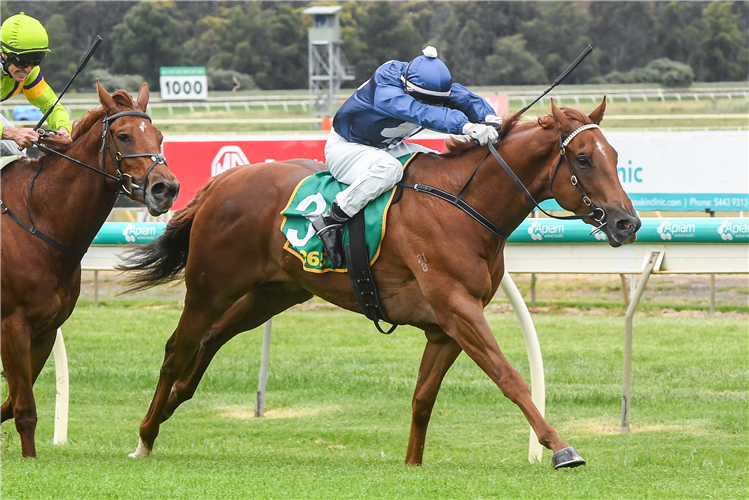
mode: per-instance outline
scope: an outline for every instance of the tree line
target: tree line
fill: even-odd
[[[145,79],[152,88],[158,88],[160,66],[207,66],[211,90],[228,90],[239,81],[241,89],[302,89],[308,86],[307,32],[314,20],[301,12],[311,5],[341,5],[342,50],[349,64],[355,68],[356,78],[347,85],[354,88],[367,79],[380,64],[390,59],[409,60],[418,55],[425,45],[434,45],[453,74],[453,80],[468,86],[548,84],[590,43],[595,50],[569,78],[567,83],[654,83],[666,86],[688,86],[694,81],[746,81],[749,77],[749,2],[677,2],[619,1],[595,2],[431,1],[375,2],[83,1],[17,2],[4,0],[0,5],[2,20],[21,11],[38,18],[47,28],[53,53],[41,64],[45,77],[56,90],[65,86],[96,33],[105,39],[73,87],[80,91],[92,92],[94,77],[113,87],[133,89]]]

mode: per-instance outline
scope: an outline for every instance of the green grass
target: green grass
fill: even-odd
[[[274,320],[265,420],[252,418],[261,340],[260,330],[235,337],[216,357],[194,399],[184,404],[162,428],[151,459],[135,460],[126,457],[137,445],[137,429],[153,394],[165,343],[180,316],[180,305],[174,300],[105,299],[98,309],[83,301],[64,328],[70,367],[71,391],[69,445],[52,446],[55,389],[52,362],[35,385],[40,418],[37,433],[38,460],[20,459],[20,441],[11,420],[2,425],[2,498],[139,498],[594,498],[746,498],[748,489],[748,330],[746,317],[692,318],[642,314],[635,317],[632,433],[618,434],[621,388],[623,317],[602,315],[536,314],[534,318],[544,356],[548,421],[589,461],[586,467],[554,472],[546,450],[543,464],[528,464],[528,426],[521,413],[464,353],[445,378],[433,415],[422,468],[403,465],[410,424],[410,402],[425,338],[414,328],[400,327],[392,336],[382,336],[362,317],[315,302],[284,313]],[[517,321],[511,313],[488,313],[489,322],[505,354],[528,381],[528,361]]]

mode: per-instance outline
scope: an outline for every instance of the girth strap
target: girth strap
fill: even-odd
[[[368,247],[366,243],[364,209],[348,220],[349,236],[349,243],[346,247],[346,260],[349,276],[352,282],[355,295],[364,315],[373,322],[380,333],[390,334],[399,326],[388,319],[384,313],[370,267]],[[387,332],[381,328],[380,322],[390,323],[391,327]]]
[[[28,225],[15,214],[0,200],[0,209],[2,209],[2,215],[7,214],[22,227],[32,234],[59,251],[82,256],[87,252],[87,249],[80,249],[66,246],[59,243],[54,240],[37,229],[36,227]]]

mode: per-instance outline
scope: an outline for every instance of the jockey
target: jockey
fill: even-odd
[[[410,62],[390,61],[380,66],[369,80],[359,87],[335,114],[331,131],[325,147],[326,167],[337,180],[350,186],[338,194],[328,210],[311,222],[324,245],[326,256],[336,268],[342,264],[342,224],[352,217],[378,196],[394,187],[403,177],[403,167],[397,158],[416,151],[436,152],[419,145],[403,142],[424,128],[444,133],[466,135],[483,145],[498,140],[497,128],[480,122],[501,124],[501,120],[486,101],[459,84],[453,83],[449,70],[437,56],[436,48],[429,46],[423,50],[423,54]]]
[[[26,99],[44,113],[53,105],[57,98],[54,92],[45,81],[39,65],[49,51],[48,33],[39,21],[22,12],[5,20],[0,29],[0,55],[2,67],[0,74],[0,100],[5,101],[23,91]],[[12,123],[0,114],[0,135],[3,154],[23,154],[19,148],[27,148],[40,139],[38,134],[33,128],[15,128]],[[47,119],[49,126],[58,132],[62,138],[70,140],[71,125],[68,112],[58,103]]]

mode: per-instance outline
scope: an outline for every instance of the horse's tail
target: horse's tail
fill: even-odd
[[[123,293],[128,292],[142,290],[182,279],[187,262],[191,230],[194,219],[200,205],[201,196],[212,183],[213,179],[196,193],[195,198],[184,208],[176,212],[167,225],[164,233],[150,243],[136,247],[125,253],[122,264],[116,265],[117,270],[129,272],[126,281],[126,287]]]

